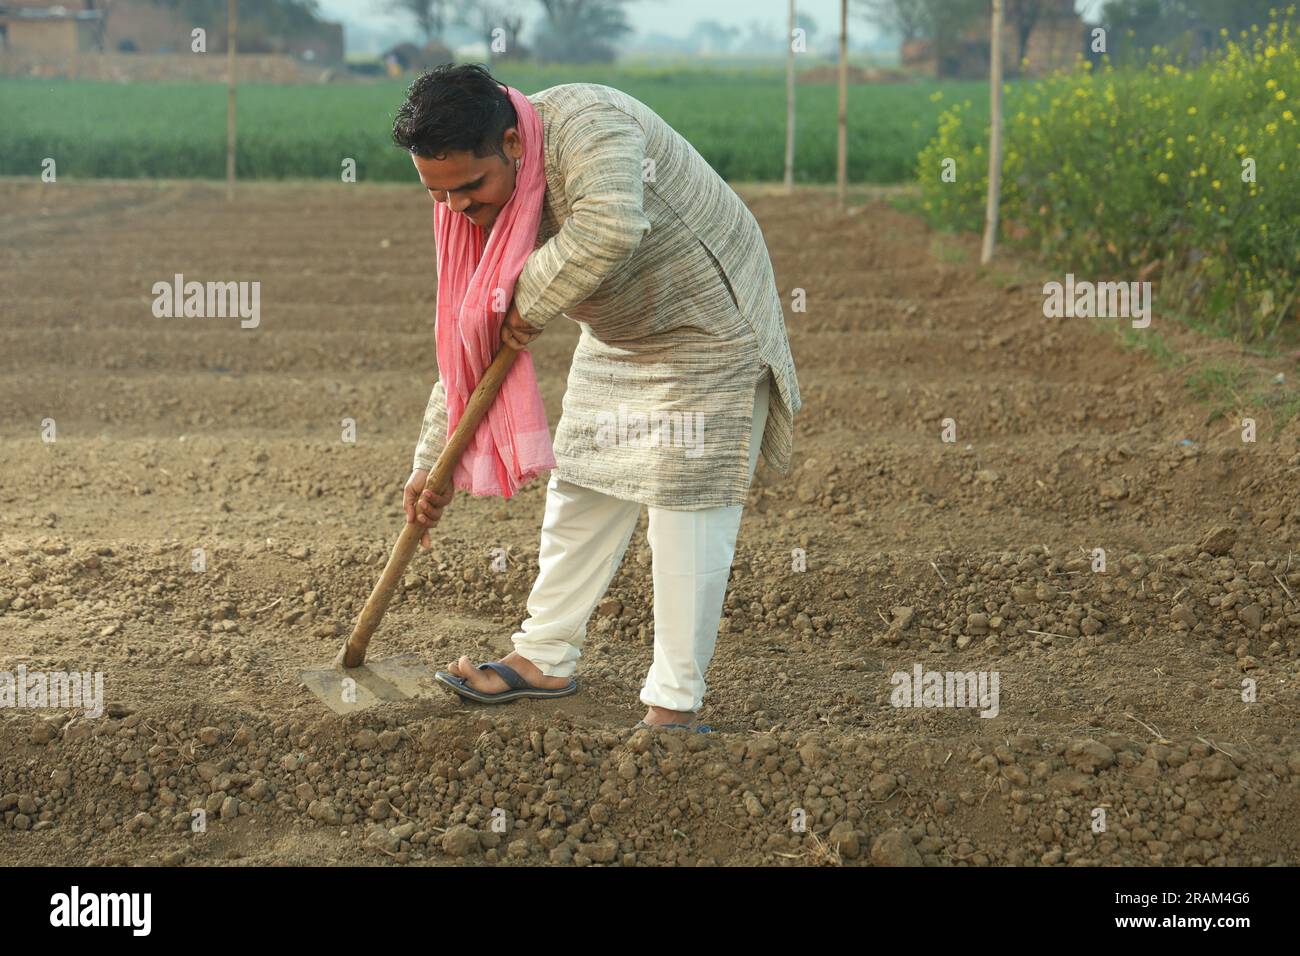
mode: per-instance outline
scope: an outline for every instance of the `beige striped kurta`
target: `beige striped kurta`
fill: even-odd
[[[785,474],[791,465],[793,416],[802,406],[775,278],[761,230],[749,209],[685,139],[645,105],[618,90],[595,84],[565,84],[530,96],[543,121],[546,191],[537,244],[518,280],[514,298],[523,319],[539,329],[563,313],[581,326],[554,439],[557,476],[578,485],[651,506],[685,511],[744,503],[749,485],[748,462],[754,387],[768,373],[774,385],[760,452],[768,465]],[[448,434],[441,381],[430,396],[414,461],[415,468],[432,468]]]

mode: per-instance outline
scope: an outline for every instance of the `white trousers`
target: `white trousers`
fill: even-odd
[[[643,703],[681,712],[698,711],[706,689],[704,674],[712,659],[743,505],[686,511],[650,507],[647,538],[651,548],[654,597],[654,657],[639,697]],[[552,476],[548,484],[539,555],[539,572],[527,603],[528,617],[512,638],[515,651],[539,667],[544,675],[567,677],[574,673],[590,617],[620,565],[639,518],[641,505],[573,484]],[[764,376],[756,387],[749,458],[751,480],[757,461],[768,411],[769,376]]]

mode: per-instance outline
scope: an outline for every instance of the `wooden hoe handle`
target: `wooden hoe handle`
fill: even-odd
[[[347,668],[360,667],[364,662],[371,636],[379,626],[397,586],[417,548],[425,528],[416,521],[405,525],[393,548],[383,573],[373,589],[350,636],[335,662]],[[441,492],[450,486],[453,471],[498,392],[503,381],[519,354],[519,350],[503,344],[475,388],[463,414],[428,477],[425,488]]]

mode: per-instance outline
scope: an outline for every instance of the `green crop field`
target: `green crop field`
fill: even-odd
[[[1300,201],[1295,170],[1300,163],[1300,48],[1300,21],[1293,6],[1233,38],[1223,30],[1224,46],[1193,66],[1157,47],[1141,69],[1113,69],[1109,62],[1017,87],[1007,101],[1001,215],[1007,231],[1071,270],[1101,274],[1159,276],[1164,305],[1196,317],[1195,322],[1241,340],[1264,341],[1296,335],[1300,309]],[[987,185],[988,111],[971,118],[962,104],[951,104],[918,164],[924,210],[936,224],[974,230],[983,223]],[[942,172],[946,161],[954,172],[946,181]]]
[[[44,158],[55,158],[59,177],[114,177],[219,178],[225,175],[226,89],[222,84],[145,84],[0,78],[0,174],[37,176]],[[617,87],[642,100],[686,136],[723,177],[735,181],[778,181],[783,175],[785,127],[785,82],[783,70],[724,70],[515,66],[498,70],[499,79],[528,93],[564,82],[595,82]],[[405,90],[400,82],[299,86],[251,85],[239,87],[238,175],[242,178],[323,178],[339,176],[344,158],[356,160],[359,180],[404,180],[412,177],[409,161],[390,141],[391,118]],[[853,85],[849,91],[849,178],[855,182],[893,183],[915,178],[917,153],[936,132],[941,106],[930,98],[943,89],[943,104],[970,98],[975,116],[987,108],[987,83],[916,82],[903,84]],[[798,87],[796,177],[799,182],[831,182],[835,177],[837,92],[834,84],[808,83]]]

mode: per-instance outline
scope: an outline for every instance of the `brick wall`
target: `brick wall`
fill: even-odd
[[[0,75],[55,77],[118,81],[161,82],[224,82],[226,78],[226,54],[165,54],[159,55],[85,52],[72,56],[37,55],[9,51],[0,53]],[[238,56],[237,77],[240,82],[285,83],[321,82],[331,73],[328,69],[301,64],[291,56],[280,54],[245,54]]]
[[[27,52],[40,56],[70,55],[79,50],[92,49],[94,39],[94,28],[90,23],[69,18],[53,18],[49,19],[14,19],[8,25],[8,45],[13,50]]]
[[[190,32],[194,25],[166,7],[150,3],[126,3],[118,2],[107,19],[105,52],[116,52],[121,42],[131,39],[140,53],[156,53],[165,48],[177,53],[189,51],[191,43]],[[209,31],[209,49],[213,49],[215,36],[221,31]]]

